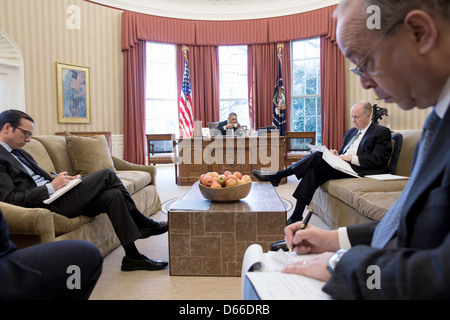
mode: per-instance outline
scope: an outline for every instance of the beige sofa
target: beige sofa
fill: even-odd
[[[139,210],[147,216],[161,210],[161,204],[155,183],[156,170],[154,166],[135,165],[110,155],[105,136],[101,135],[90,137],[68,136],[49,136],[36,136],[24,147],[34,158],[42,168],[49,172],[58,172],[67,171],[71,175],[80,174],[85,175],[103,168],[114,169],[126,188],[130,193]],[[77,239],[90,241],[97,246],[104,256],[120,244],[107,215],[103,213],[93,219],[82,215],[73,219],[69,219],[57,213],[41,208],[26,208],[0,202],[0,207],[6,219],[11,235],[11,240],[20,248],[39,243],[71,239]]]
[[[331,180],[325,183],[317,189],[310,204],[310,208],[332,229],[344,226],[358,224],[375,220],[380,220],[399,196],[406,184],[408,180],[386,181],[380,181],[369,178],[350,178],[348,179]],[[421,135],[421,130],[406,130],[394,132],[401,134],[402,138],[401,145],[398,155],[398,159],[393,174],[403,176],[409,176],[414,149]],[[398,151],[394,145],[394,152]]]

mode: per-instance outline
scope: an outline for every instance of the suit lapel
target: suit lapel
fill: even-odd
[[[360,142],[359,147],[358,145],[357,155],[361,154],[363,151],[365,143],[367,140],[371,135],[374,130],[375,126],[373,122],[372,122],[367,130],[364,135]]]
[[[449,152],[446,150],[450,149],[450,126],[447,124],[450,123],[450,107],[441,121],[438,131],[436,133],[430,148],[433,152],[429,153],[424,160],[424,164],[418,173],[416,179],[417,183],[411,189],[407,200],[404,207],[404,212],[409,213],[412,207],[420,196],[428,189],[442,171],[445,166],[447,165],[445,157],[443,160],[443,155],[438,151]],[[416,147],[414,159],[417,157],[417,147]],[[403,219],[405,219],[406,215],[403,215]]]

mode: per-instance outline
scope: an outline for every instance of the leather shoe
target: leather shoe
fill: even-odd
[[[284,251],[289,251],[285,240],[281,240],[272,244],[271,249],[271,251],[279,251],[277,250],[282,249]]]
[[[166,221],[154,221],[155,225],[154,227],[150,228],[139,228],[139,232],[140,231],[142,235],[139,239],[145,239],[151,236],[158,235],[162,234],[168,231],[168,222]]]
[[[274,175],[276,173],[268,174],[261,174],[263,173],[259,170],[253,170],[252,172],[253,176],[257,178],[260,181],[269,181],[275,187],[279,186],[281,179],[275,178]]]
[[[135,259],[129,258],[125,256],[122,261],[121,271],[131,271],[142,270],[153,271],[165,269],[168,265],[168,262],[159,260],[154,260],[149,258],[144,255],[141,255],[143,259]]]

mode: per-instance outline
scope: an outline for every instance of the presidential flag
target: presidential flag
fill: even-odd
[[[181,137],[192,137],[194,125],[193,122],[192,101],[191,88],[190,78],[188,65],[186,55],[184,61],[185,66],[183,80],[179,108],[179,117],[180,121]]]
[[[283,84],[282,76],[282,72],[281,51],[278,55],[278,72],[274,91],[272,103],[273,111],[273,123],[280,131],[280,135],[284,137],[286,130],[286,111],[285,90]]]

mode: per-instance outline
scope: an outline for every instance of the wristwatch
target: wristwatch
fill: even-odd
[[[347,251],[347,249],[340,249],[334,253],[330,258],[328,261],[327,266],[327,270],[331,273],[333,273],[337,265],[342,257]]]

